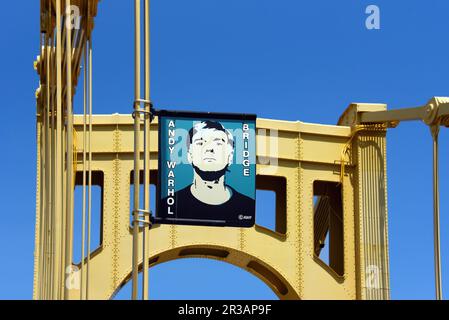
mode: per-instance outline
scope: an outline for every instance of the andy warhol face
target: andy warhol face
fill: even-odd
[[[189,163],[198,169],[203,172],[224,172],[232,162],[234,150],[234,142],[231,133],[223,127],[220,123],[212,121],[204,121],[197,124],[189,131],[188,140],[188,152],[187,156]]]

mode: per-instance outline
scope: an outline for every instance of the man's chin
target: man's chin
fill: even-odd
[[[210,168],[212,167],[200,168],[198,166],[198,169],[202,171],[207,173],[220,172],[224,170],[225,169],[224,167],[220,168]]]
[[[226,166],[220,169],[210,168],[204,168],[205,170],[202,169],[194,165],[193,166],[193,167],[195,171],[203,180],[208,181],[214,181],[220,179],[228,170],[228,166]]]

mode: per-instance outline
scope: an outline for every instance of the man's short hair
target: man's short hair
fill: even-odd
[[[205,120],[207,121],[203,121],[196,124],[190,129],[188,134],[188,138],[186,142],[187,146],[187,150],[189,150],[192,142],[193,136],[199,131],[205,129],[213,129],[224,132],[227,136],[228,140],[228,144],[233,148],[234,148],[234,140],[232,134],[228,131],[230,130],[225,129],[221,123],[215,121]]]

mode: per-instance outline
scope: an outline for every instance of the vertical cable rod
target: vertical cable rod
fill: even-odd
[[[62,175],[63,171],[62,164],[62,110],[62,63],[61,20],[61,0],[56,0],[56,125],[55,148],[55,156],[56,160],[55,171],[55,202],[54,223],[52,231],[54,238],[54,251],[53,262],[54,266],[53,275],[54,279],[53,286],[52,299],[60,299],[60,286],[63,276],[61,273],[61,265],[59,257],[61,257],[61,236],[60,231],[62,226],[61,223],[61,218],[63,209],[62,200]]]
[[[50,156],[50,130],[49,123],[51,115],[50,109],[51,107],[51,72],[50,65],[51,61],[52,45],[50,35],[48,34],[49,30],[47,29],[46,39],[45,44],[47,49],[46,52],[46,78],[47,86],[46,94],[45,123],[44,135],[45,137],[45,182],[44,198],[45,203],[43,221],[43,234],[42,253],[43,251],[42,260],[42,271],[41,278],[44,283],[43,284],[40,293],[41,299],[44,298],[44,289],[46,284],[47,262],[48,249],[47,245],[48,241],[48,226],[49,222],[48,219],[51,211],[50,184],[51,157]],[[48,16],[51,17],[51,6],[49,9]],[[47,22],[50,25],[50,17]]]
[[[88,53],[89,57],[88,68],[88,105],[89,110],[88,147],[88,218],[87,225],[88,223],[87,238],[87,259],[86,292],[86,300],[90,299],[89,298],[90,262],[91,254],[90,256],[91,242],[91,230],[92,196],[92,167],[91,169],[92,157],[91,141],[92,131],[92,40],[89,36],[89,46]]]
[[[54,261],[55,257],[55,250],[54,227],[56,215],[56,172],[56,102],[55,104],[56,94],[55,86],[56,84],[56,78],[54,77],[50,79],[52,84],[51,97],[51,129],[50,136],[51,140],[50,153],[50,194],[50,214],[48,230],[49,243],[48,247],[49,255],[47,262],[49,263],[46,282],[49,284],[46,287],[47,292],[46,299],[53,299],[53,291],[55,279],[55,265]],[[55,53],[56,55],[55,38],[53,37],[51,42],[52,44],[52,51],[51,72],[54,76],[56,67],[56,60]]]
[[[70,277],[72,270],[71,268],[72,264],[72,236],[73,214],[72,210],[73,180],[73,134],[72,89],[72,31],[65,22],[66,38],[66,88],[66,114],[67,118],[66,127],[67,140],[66,147],[66,208],[65,253],[64,266],[66,277]],[[64,287],[64,298],[66,301],[69,297],[69,292],[70,288],[65,280]],[[66,21],[67,23],[67,8],[70,8],[70,0],[66,0]]]
[[[434,211],[433,219],[434,221],[434,248],[435,280],[436,300],[443,300],[442,284],[441,267],[440,237],[440,224],[439,193],[439,157],[438,142],[439,130],[440,126],[439,124],[431,126],[432,137],[433,139],[433,189]]]
[[[87,52],[87,45],[83,49],[83,157],[83,161],[82,168],[83,166],[82,179],[82,232],[81,255],[81,265],[80,288],[80,300],[84,300],[85,296],[84,292],[85,286],[84,284],[85,280],[85,248],[86,211],[86,147],[87,143],[86,130],[87,116],[86,112],[87,98]]]
[[[145,103],[144,124],[144,210],[148,212],[150,211],[150,195],[149,191],[150,185],[150,124],[151,119],[150,112],[150,103]],[[150,101],[150,15],[149,0],[144,0],[144,74],[145,96],[145,101]],[[148,300],[149,296],[149,274],[149,245],[150,215],[146,213],[145,218],[146,223],[143,226],[143,256],[142,279],[142,300]]]
[[[137,301],[138,291],[138,281],[139,243],[138,239],[139,233],[138,213],[139,203],[139,193],[140,183],[139,179],[140,171],[140,114],[140,102],[137,101],[140,99],[140,87],[141,83],[140,78],[140,74],[141,56],[140,52],[141,48],[140,43],[141,39],[140,30],[141,25],[140,12],[140,0],[135,0],[135,10],[134,14],[135,18],[135,96],[134,109],[135,113],[134,122],[134,186],[133,234],[132,266],[132,299]]]
[[[36,135],[37,147],[37,182],[36,203],[38,210],[37,214],[38,220],[36,220],[36,232],[39,231],[37,236],[38,240],[36,243],[35,251],[34,255],[37,256],[37,280],[35,277],[36,285],[36,291],[33,291],[33,299],[41,299],[42,278],[44,255],[44,239],[45,233],[43,229],[45,225],[44,221],[46,204],[45,202],[46,194],[45,176],[46,172],[45,154],[46,142],[46,138],[45,129],[47,121],[47,109],[48,73],[47,75],[44,88],[41,87],[41,96],[45,97],[45,101],[42,99],[41,101],[37,100],[36,110],[37,112]],[[40,38],[40,59],[43,66],[47,69],[47,35],[41,31]],[[42,89],[45,89],[45,96]],[[41,4],[41,11],[42,9],[42,2]]]

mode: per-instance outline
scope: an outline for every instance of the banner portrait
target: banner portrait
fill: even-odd
[[[252,227],[255,222],[256,171],[256,115],[181,112],[160,110],[158,114],[159,118],[159,175],[158,179],[156,223],[244,227]]]

